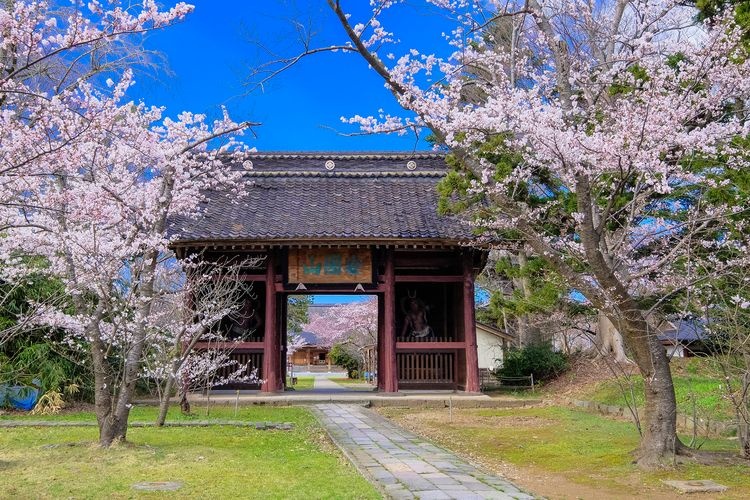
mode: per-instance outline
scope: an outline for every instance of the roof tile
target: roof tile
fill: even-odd
[[[288,154],[252,154],[247,156],[254,166],[243,175],[247,194],[240,200],[230,198],[226,193],[209,192],[202,215],[197,220],[176,218],[170,221],[171,230],[177,241],[222,241],[233,240],[252,241],[285,239],[310,240],[328,239],[461,240],[471,237],[470,228],[455,217],[438,215],[436,185],[447,170],[443,157],[435,154],[378,154],[292,153]],[[325,170],[325,159],[333,159],[336,164],[333,170]],[[408,160],[414,160],[418,165],[413,171],[407,168]],[[241,161],[235,168],[245,169]]]

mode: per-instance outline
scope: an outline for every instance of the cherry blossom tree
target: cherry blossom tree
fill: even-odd
[[[377,320],[378,314],[376,297],[368,297],[365,301],[335,305],[325,310],[322,314],[313,316],[304,329],[315,334],[321,345],[329,348],[336,344],[347,347],[349,351],[361,359],[362,355],[361,351],[364,347],[376,344],[378,328]]]
[[[43,257],[46,273],[62,281],[73,307],[40,306],[35,321],[67,331],[67,342],[89,352],[95,379],[95,407],[102,446],[125,439],[129,412],[146,345],[160,326],[160,315],[154,305],[161,293],[157,286],[174,232],[169,233],[168,221],[179,215],[184,220],[197,214],[206,189],[222,189],[235,198],[242,194],[235,186],[240,173],[229,168],[237,142],[232,138],[249,125],[232,121],[226,114],[211,123],[206,116],[184,112],[175,119],[166,116],[163,109],[127,100],[126,93],[134,83],[133,71],[127,67],[140,55],[127,40],[181,19],[193,9],[183,2],[164,12],[151,0],[137,6],[118,2],[74,2],[68,9],[30,1],[6,2],[0,10],[0,229],[0,257],[5,280],[12,281],[40,271],[26,265],[25,255]]]
[[[180,389],[180,404],[184,411],[188,408],[187,392],[198,385],[205,386],[205,381],[212,381],[213,385],[223,385],[234,382],[257,383],[257,370],[249,370],[249,366],[241,366],[230,356],[240,339],[230,339],[222,327],[222,320],[236,318],[242,315],[248,292],[253,288],[241,279],[241,273],[249,267],[254,267],[259,259],[253,259],[222,263],[207,263],[194,256],[179,260],[174,260],[159,268],[160,273],[152,306],[152,322],[156,327],[150,335],[144,358],[144,375],[156,382],[160,402],[156,425],[163,427],[175,387]]]
[[[744,108],[750,93],[750,65],[730,12],[705,23],[697,21],[696,10],[674,0],[611,0],[602,2],[526,0],[522,1],[424,0],[423,4],[454,24],[442,34],[444,49],[435,49],[434,37],[424,42],[426,50],[399,48],[399,35],[388,30],[387,16],[410,15],[397,10],[405,1],[372,0],[370,13],[353,12],[354,2],[326,0],[349,40],[319,49],[308,43],[302,55],[311,55],[326,49],[358,54],[381,79],[407,113],[403,117],[384,114],[341,118],[366,133],[407,133],[425,130],[437,147],[449,151],[448,161],[453,169],[443,184],[486,242],[513,245],[545,260],[567,285],[581,293],[614,324],[644,379],[646,406],[638,462],[645,467],[671,461],[676,454],[689,452],[676,436],[676,403],[668,359],[648,318],[669,297],[705,278],[692,271],[688,258],[694,250],[747,244],[721,229],[726,219],[743,211],[747,201],[729,188],[732,173],[747,168],[747,157],[735,139],[749,134]],[[280,60],[275,75],[301,59]],[[715,261],[716,273],[727,263]]]

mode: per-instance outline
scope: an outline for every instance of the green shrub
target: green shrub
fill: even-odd
[[[345,369],[349,378],[356,378],[353,376],[359,369],[359,359],[346,349],[346,347],[340,344],[335,344],[330,351],[329,356],[332,362],[333,363]]]
[[[558,376],[569,368],[568,358],[565,354],[555,351],[550,344],[536,344],[518,348],[511,348],[505,355],[502,366],[495,373],[497,377],[527,377],[533,374],[534,380],[539,381],[549,380]]]

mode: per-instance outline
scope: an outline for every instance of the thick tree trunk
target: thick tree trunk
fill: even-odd
[[[677,407],[672,376],[665,348],[658,339],[656,332],[652,330],[633,300],[626,298],[619,304],[618,310],[619,314],[609,316],[610,321],[621,326],[621,332],[644,381],[645,410],[641,423],[642,437],[636,460],[640,466],[647,468],[673,464],[677,454],[684,452],[686,448],[677,437],[676,418]]]
[[[617,327],[644,380],[645,402],[644,418],[641,422],[642,435],[637,461],[640,466],[648,468],[673,462],[676,454],[685,449],[676,434],[676,402],[672,377],[666,352],[658,339],[656,332],[651,329],[638,303],[631,294],[627,286],[617,274],[615,261],[607,253],[607,245],[600,228],[597,206],[592,197],[589,178],[583,174],[576,177],[576,188],[578,208],[583,217],[580,223],[580,236],[582,245],[591,270],[603,293],[592,293],[590,299],[598,308],[606,313],[609,320]]]
[[[638,458],[638,464],[648,467],[671,463],[674,459],[675,455],[680,453],[684,447],[677,437],[676,420],[676,400],[671,372],[665,350],[654,333],[648,331],[648,354],[650,360],[636,359],[644,380],[645,402],[644,416],[641,423],[643,433]],[[641,364],[645,365],[642,369]]]
[[[99,426],[100,432],[99,444],[103,447],[109,447],[114,444],[120,442],[124,442],[126,438],[127,428],[127,423],[128,415],[119,416],[112,414],[110,416],[101,421]]]
[[[625,352],[624,342],[620,332],[605,314],[599,312],[596,343],[600,355],[605,356],[612,354],[617,362],[621,364],[631,363]]]
[[[534,324],[534,317],[530,314],[518,314],[517,319],[519,345],[523,347],[543,342],[538,325]],[[525,249],[521,249],[517,254],[517,261],[522,276],[513,280],[514,287],[520,290],[527,301],[531,299],[532,294],[530,280],[525,274],[528,264],[528,260]]]
[[[89,336],[93,339],[91,348],[95,387],[94,391],[95,401],[95,410],[99,431],[99,442],[102,447],[108,447],[116,441],[124,439],[125,435],[122,429],[122,424],[115,414],[114,401],[114,380],[112,376],[113,370],[105,354],[105,347],[99,336],[98,324],[92,322],[88,329]]]

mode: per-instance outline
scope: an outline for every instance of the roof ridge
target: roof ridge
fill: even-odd
[[[347,172],[341,171],[305,171],[283,170],[268,170],[264,171],[258,170],[251,170],[244,172],[243,176],[248,177],[310,177],[333,178],[339,177],[346,178],[364,178],[387,177],[445,177],[446,171],[437,170],[413,171],[351,171]]]
[[[341,160],[354,159],[438,159],[445,158],[445,153],[423,151],[417,152],[328,152],[323,151],[317,152],[270,152],[248,152],[244,155],[249,158],[284,159],[337,159]]]

